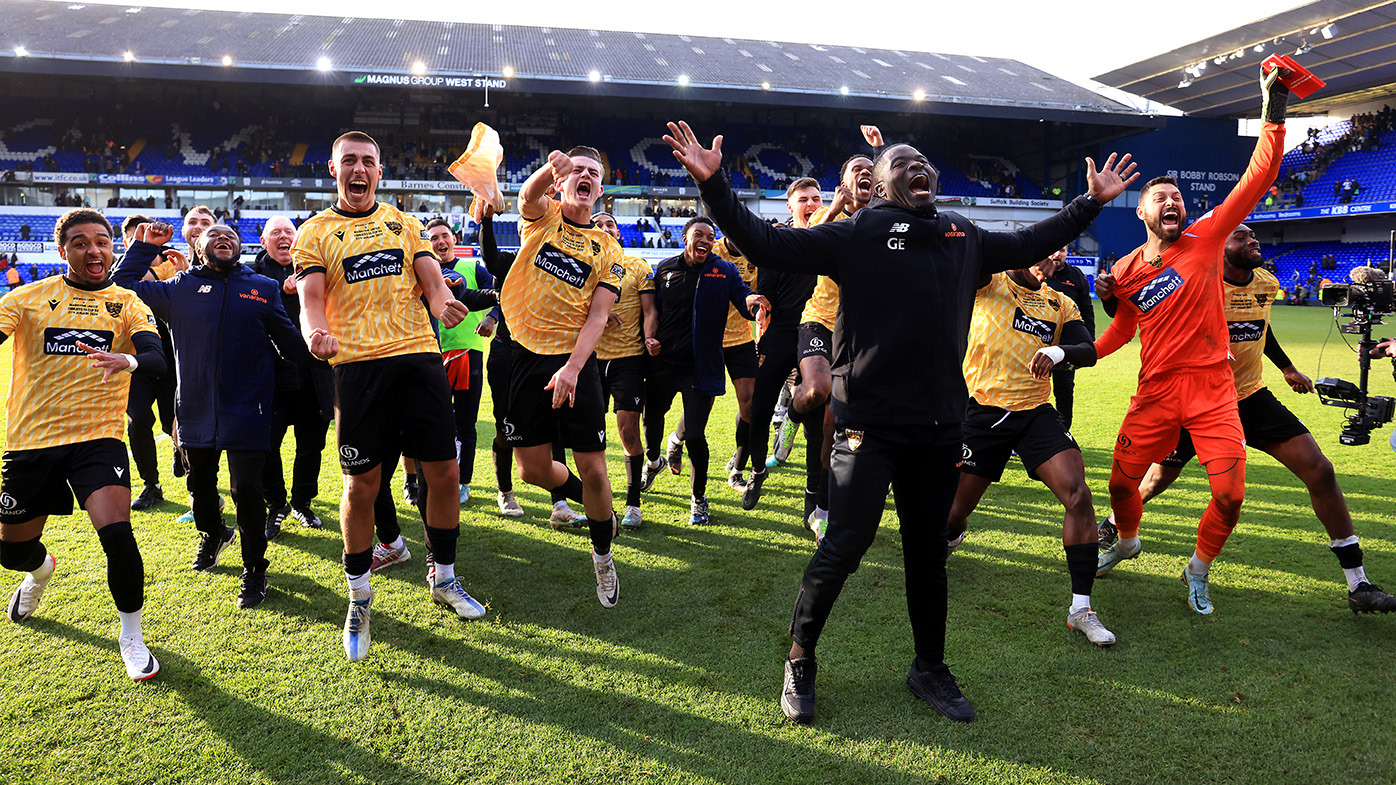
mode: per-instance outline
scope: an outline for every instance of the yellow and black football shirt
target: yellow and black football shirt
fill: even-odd
[[[114,373],[108,382],[102,384],[102,371],[93,368],[85,352],[77,347],[78,342],[106,351],[136,355],[132,337],[137,332],[156,333],[154,316],[132,291],[112,284],[96,291],[75,287],[64,276],[53,276],[11,292],[0,301],[0,328],[13,346],[10,393],[7,401],[6,450],[31,450],[108,438],[123,439],[130,373]]]
[[[298,279],[316,271],[325,274],[325,311],[331,333],[339,342],[339,352],[329,361],[332,365],[416,353],[440,353],[428,311],[421,301],[422,290],[412,264],[419,257],[435,258],[419,220],[381,201],[365,213],[351,213],[332,207],[308,219],[299,229],[292,253]]]
[[[593,224],[578,224],[565,219],[558,202],[549,199],[545,214],[534,220],[520,221],[521,246],[501,292],[501,307],[514,341],[535,354],[546,355],[570,354],[589,313],[594,293],[598,286],[618,295],[625,272],[624,257],[614,238]]]
[[[1238,401],[1265,387],[1262,375],[1265,338],[1273,304],[1280,287],[1278,280],[1265,269],[1255,269],[1250,284],[1238,286],[1224,280],[1225,313],[1230,335],[1231,365],[1235,379]]]
[[[1068,322],[1081,320],[1080,312],[1072,300],[1045,285],[1035,291],[1015,283],[1005,271],[993,275],[989,283],[976,293],[964,368],[966,383],[972,398],[980,404],[1015,411],[1029,410],[1048,402],[1051,391],[1051,379],[1035,379],[1027,368],[1038,349],[1059,343],[1063,329]]]
[[[833,332],[840,302],[839,285],[827,276],[819,276],[815,288],[802,313],[799,323],[819,323],[829,330]],[[818,225],[829,210],[828,206],[819,208],[811,217],[809,222],[811,226]],[[830,223],[850,218],[847,212],[843,212],[828,221]]]
[[[736,307],[729,304],[729,311],[723,341],[724,349],[754,341],[752,322],[744,317]],[[744,255],[738,254],[725,237],[714,242],[711,252],[735,266],[744,281],[754,292],[757,270]]]
[[[625,256],[621,261],[624,271],[619,298],[612,308],[612,314],[619,318],[619,323],[608,323],[595,350],[598,360],[608,360],[636,356],[644,353],[643,330],[643,312],[640,300],[642,294],[655,292],[653,268],[645,260],[635,257]]]

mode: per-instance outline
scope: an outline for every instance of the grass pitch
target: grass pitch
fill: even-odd
[[[687,526],[687,477],[663,476],[645,500],[646,528],[616,541],[623,601],[610,611],[596,603],[586,537],[548,528],[546,494],[518,485],[527,518],[498,517],[487,448],[477,451],[473,501],[463,510],[458,571],[471,594],[490,604],[486,619],[465,624],[428,602],[416,511],[399,505],[413,561],[375,576],[374,644],[367,662],[346,663],[339,641],[346,604],[337,518],[340,477],[328,448],[317,509],[327,525],[318,531],[290,527],[269,550],[271,593],[265,605],[244,613],[233,606],[241,566],[234,547],[211,574],[192,574],[193,528],[172,521],[184,508],[181,483],[165,476],[168,504],[133,518],[147,570],[146,638],[164,668],[156,680],[133,685],[120,668],[101,548],[84,517],[51,520],[44,538],[60,566],[38,612],[26,625],[0,624],[0,783],[257,783],[652,782],[709,783],[908,782],[1395,782],[1396,619],[1348,613],[1341,573],[1301,485],[1270,457],[1252,450],[1242,521],[1212,573],[1213,617],[1190,612],[1180,578],[1208,492],[1195,463],[1169,492],[1146,507],[1143,555],[1095,584],[1095,606],[1120,643],[1099,651],[1064,625],[1069,589],[1060,539],[1060,506],[1014,462],[971,519],[970,539],[952,558],[948,659],[980,717],[967,727],[942,720],[903,686],[912,651],[905,611],[900,543],[892,507],[861,569],[850,580],[821,641],[817,721],[809,729],[788,725],[777,705],[790,608],[814,541],[799,523],[802,455],[774,474],[756,514],[744,513],[719,474],[731,445],[735,400],[729,393],[711,420],[713,525]],[[1340,411],[1291,393],[1272,367],[1266,382],[1305,420],[1339,471],[1374,580],[1396,591],[1396,463],[1383,428],[1366,448],[1339,447]],[[1138,369],[1136,344],[1077,376],[1076,426],[1099,516],[1105,514],[1110,449]],[[1329,321],[1325,309],[1278,308],[1274,330],[1299,368],[1313,377]],[[1356,379],[1356,360],[1334,333],[1320,374]],[[1373,392],[1394,394],[1388,364],[1374,366]],[[610,470],[619,493],[625,473],[614,450]],[[5,597],[20,576],[3,574]],[[479,444],[493,435],[486,417]],[[167,472],[170,443],[159,448]],[[8,383],[8,346],[0,351]]]

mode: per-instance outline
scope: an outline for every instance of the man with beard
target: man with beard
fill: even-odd
[[[750,429],[747,445],[753,471],[742,492],[742,507],[746,510],[754,509],[760,499],[762,487],[769,471],[766,462],[771,420],[781,393],[791,372],[797,367],[798,327],[806,302],[814,291],[817,275],[793,271],[800,267],[775,268],[758,264],[756,291],[770,302],[769,321],[758,343],[758,367],[753,392]],[[823,204],[818,184],[813,178],[804,177],[792,182],[787,191],[787,208],[792,214],[790,226],[799,229],[807,228],[811,218]],[[807,486],[822,474],[819,458],[822,423],[805,423]],[[737,239],[734,243],[746,253],[750,253]],[[671,440],[671,453],[675,443]]]
[[[1242,223],[1229,235],[1224,250],[1223,286],[1230,339],[1230,366],[1234,376],[1239,418],[1247,446],[1269,453],[1302,481],[1308,490],[1314,511],[1330,538],[1329,546],[1339,562],[1349,589],[1348,604],[1353,613],[1396,611],[1396,599],[1368,581],[1363,566],[1363,555],[1345,499],[1332,466],[1302,422],[1269,391],[1262,378],[1262,355],[1271,358],[1295,393],[1305,394],[1315,390],[1311,380],[1295,368],[1270,331],[1270,313],[1281,284],[1261,266],[1264,259],[1253,230]],[[1139,487],[1142,504],[1166,491],[1196,453],[1188,431],[1183,429],[1174,452],[1150,467]],[[1100,524],[1099,542],[1104,549],[1113,545],[1118,537],[1117,527],[1110,519]]]
[[[56,569],[56,560],[40,541],[49,515],[71,515],[73,496],[88,514],[106,556],[108,586],[120,617],[119,651],[129,678],[142,681],[157,675],[160,667],[142,640],[141,615],[144,599],[144,565],[130,522],[130,492],[127,453],[120,440],[129,374],[160,375],[167,367],[149,310],[132,294],[107,280],[113,257],[111,225],[101,213],[80,208],[66,213],[56,222],[54,238],[67,270],[8,294],[0,302],[0,344],[13,337],[3,463],[0,473],[0,568],[26,573],[6,609],[11,622],[22,623],[34,613]]]
[[[624,268],[620,245],[592,222],[592,206],[602,195],[602,155],[592,147],[578,146],[565,153],[556,150],[520,189],[521,247],[509,270],[490,270],[504,279],[500,303],[514,340],[508,415],[503,423],[523,480],[548,490],[563,489],[567,498],[583,498],[592,545],[597,598],[604,608],[614,607],[619,602],[619,585],[610,545],[618,530],[605,459],[605,405],[594,351],[620,289]],[[553,458],[554,441],[572,450],[579,477]],[[560,198],[554,201],[548,194],[555,188]]]
[[[995,274],[977,291],[964,370],[970,397],[963,425],[963,447],[958,488],[949,516],[948,549],[952,551],[965,539],[968,519],[991,484],[999,481],[1011,455],[1016,453],[1030,478],[1041,480],[1064,505],[1063,543],[1072,590],[1066,624],[1099,647],[1110,647],[1116,638],[1100,621],[1091,604],[1097,552],[1094,512],[1080,449],[1049,402],[1051,370],[1063,363],[1085,368],[1096,363],[1092,338],[1071,300],[1043,284],[1054,264],[1050,257],[1031,267]]]
[[[278,356],[275,362],[276,381],[271,430],[271,449],[268,453],[263,474],[263,491],[267,510],[266,533],[268,541],[278,537],[286,517],[292,517],[306,528],[320,528],[321,522],[309,506],[318,494],[318,479],[328,426],[333,417],[333,374],[328,364],[311,356],[308,362],[294,362]],[[263,225],[261,239],[263,248],[249,268],[270,279],[280,287],[283,305],[293,324],[299,324],[301,307],[291,251],[298,231],[290,219],[277,215]],[[293,429],[296,446],[289,500],[280,451],[288,429]]]
[[[692,218],[683,228],[684,252],[661,263],[654,272],[659,305],[658,334],[648,347],[655,357],[646,387],[645,425],[648,454],[652,461],[658,459],[665,432],[664,418],[677,394],[682,396],[684,410],[682,420],[691,467],[690,524],[705,525],[710,519],[706,488],[710,453],[706,437],[706,425],[715,396],[724,394],[722,344],[729,302],[749,318],[757,307],[770,307],[763,296],[752,293],[735,266],[710,252],[715,241],[715,227],[707,217]]]
[[[839,285],[827,276],[820,276],[814,290],[801,315],[798,336],[799,384],[794,391],[791,403],[796,419],[821,428],[818,470],[814,470],[807,454],[807,479],[803,520],[818,540],[822,539],[827,522],[828,496],[828,471],[834,423],[826,404],[832,390],[832,338],[839,308]],[[809,222],[811,226],[849,218],[865,207],[872,198],[872,159],[864,155],[853,155],[841,167],[841,180],[832,203],[814,214]],[[875,147],[881,147],[881,138],[878,132]]]
[[[1117,263],[1113,271],[1119,308],[1110,326],[1096,342],[1098,357],[1105,358],[1141,332],[1141,367],[1137,391],[1119,429],[1109,483],[1112,512],[1120,538],[1099,554],[1098,575],[1107,573],[1123,560],[1136,558],[1142,549],[1138,533],[1143,508],[1138,486],[1152,463],[1162,460],[1177,444],[1180,428],[1187,428],[1201,462],[1207,469],[1212,498],[1199,523],[1195,553],[1181,572],[1189,606],[1198,614],[1210,614],[1209,570],[1237,522],[1244,497],[1245,445],[1231,369],[1227,363],[1229,344],[1222,289],[1223,248],[1234,227],[1255,207],[1277,175],[1283,153],[1285,106],[1289,90],[1278,81],[1282,68],[1262,77],[1262,131],[1246,172],[1224,201],[1186,229],[1186,201],[1172,177],[1155,177],[1142,188],[1136,213],[1146,226],[1147,243]]]
[[[1052,268],[1044,283],[1069,297],[1077,307],[1084,325],[1093,339],[1095,335],[1095,312],[1089,283],[1081,271],[1067,262],[1068,251],[1063,247],[1049,257]],[[1063,362],[1052,369],[1052,386],[1057,414],[1067,431],[1071,429],[1074,405],[1074,366]]]
[[[302,224],[293,249],[301,301],[302,331],[312,354],[331,363],[335,377],[336,423],[339,459],[347,480],[339,514],[344,537],[343,563],[350,596],[343,635],[345,654],[350,661],[366,659],[371,641],[371,608],[373,593],[369,580],[374,540],[374,506],[386,461],[395,461],[399,450],[420,460],[429,492],[426,508],[426,545],[432,558],[427,577],[432,600],[464,618],[480,618],[485,607],[465,591],[455,573],[459,527],[459,472],[451,423],[450,392],[431,320],[433,316],[449,327],[460,323],[468,309],[451,296],[421,224],[415,218],[374,198],[382,173],[379,145],[365,132],[350,131],[335,139],[328,171],[336,178],[336,204]]]
[[[648,262],[637,257],[624,256],[621,263],[625,270],[619,295],[597,347],[596,352],[604,396],[612,400],[618,429],[625,457],[626,475],[626,503],[620,526],[625,529],[639,529],[643,524],[641,509],[641,488],[644,452],[641,436],[641,413],[644,409],[647,340],[656,337],[658,322],[653,269]],[[592,217],[596,225],[619,242],[620,234],[614,216],[603,212]]]
[[[268,588],[262,474],[270,440],[275,375],[270,344],[283,358],[307,363],[310,359],[281,303],[277,284],[240,264],[241,244],[236,230],[218,223],[200,232],[197,248],[203,265],[164,281],[143,280],[174,229],[166,223],[151,223],[138,227],[135,241],[113,276],[116,283],[134,291],[158,317],[170,325],[175,350],[177,380],[176,417],[200,542],[192,567],[196,571],[211,570],[238,532],[223,525],[218,506],[217,478],[220,454],[226,450],[238,527],[242,533],[243,575],[237,603],[240,608],[251,608],[264,601]]]
[[[781,708],[793,722],[809,722],[814,715],[815,646],[841,589],[871,544],[882,516],[890,484],[898,500],[909,612],[917,651],[907,681],[909,688],[941,714],[957,721],[971,721],[975,714],[944,662],[946,612],[946,521],[959,479],[956,464],[961,455],[961,426],[969,398],[961,369],[976,289],[984,275],[1033,264],[1080,234],[1100,210],[1133,180],[1127,156],[1117,163],[1113,154],[1101,172],[1087,159],[1089,190],[1053,217],[1011,234],[982,231],[958,214],[938,212],[933,202],[938,174],[926,157],[909,144],[886,146],[874,163],[874,200],[854,217],[805,230],[774,229],[741,206],[721,172],[721,136],[704,149],[686,123],[670,124],[666,141],[698,184],[704,201],[722,229],[757,266],[831,276],[840,286],[842,312],[834,333],[834,356],[848,356],[848,371],[836,377],[832,397],[837,424],[831,466],[829,529],[805,571],[790,627],[793,644],[786,662]],[[887,314],[917,314],[917,330]]]

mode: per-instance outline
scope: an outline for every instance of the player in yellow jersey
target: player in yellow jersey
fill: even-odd
[[[107,581],[120,617],[119,649],[129,678],[142,681],[157,674],[160,666],[144,644],[140,621],[144,597],[144,566],[130,523],[130,483],[127,452],[120,440],[131,373],[160,376],[168,367],[150,313],[132,292],[113,285],[108,277],[113,260],[112,228],[103,214],[86,208],[66,212],[55,225],[55,239],[67,271],[24,287],[0,299],[0,342],[13,338],[3,467],[0,471],[0,567],[26,573],[8,605],[7,614],[13,622],[24,622],[35,611],[57,565],[40,540],[49,515],[71,515],[74,496],[89,515],[107,558]]]
[[[1100,648],[1113,645],[1116,637],[1098,620],[1090,599],[1096,568],[1095,518],[1080,448],[1063,426],[1050,402],[1052,368],[1067,363],[1080,368],[1096,364],[1093,340],[1072,300],[1043,283],[1054,266],[1049,258],[1029,268],[993,274],[976,294],[965,363],[965,380],[971,395],[963,425],[963,442],[960,480],[948,520],[949,551],[964,541],[968,519],[990,484],[998,481],[1011,455],[1015,450],[1030,477],[1041,480],[1065,506],[1063,537],[1072,595],[1066,623]]]
[[[450,391],[430,317],[449,327],[459,324],[468,311],[449,292],[420,222],[374,197],[382,172],[379,146],[369,135],[353,130],[335,139],[329,170],[336,180],[337,203],[303,223],[293,248],[301,302],[302,329],[311,352],[334,367],[338,453],[346,480],[340,515],[345,543],[344,566],[351,593],[343,640],[348,659],[361,660],[369,653],[372,592],[369,581],[374,535],[374,508],[384,460],[395,460],[398,450],[420,460],[428,491],[425,511],[431,597],[466,619],[484,615],[485,607],[468,595],[454,574],[459,531],[458,471]]]
[[[826,405],[832,390],[832,368],[835,358],[833,347],[836,321],[839,309],[839,284],[827,276],[819,276],[815,288],[801,316],[798,334],[798,367],[800,381],[794,391],[791,404],[798,420],[811,419],[811,425],[821,424],[823,435],[819,457],[824,476],[817,480],[814,509],[805,515],[805,524],[815,535],[817,541],[822,539],[828,516],[828,474],[834,431],[834,417]],[[841,167],[841,180],[830,205],[822,208],[811,217],[810,226],[851,218],[872,200],[872,158],[858,153],[847,159]]]
[[[1247,446],[1267,452],[1297,476],[1308,489],[1314,511],[1330,539],[1329,545],[1343,570],[1349,591],[1348,604],[1353,613],[1396,611],[1396,599],[1367,580],[1361,550],[1350,513],[1331,464],[1303,423],[1266,388],[1262,375],[1262,356],[1268,357],[1280,369],[1287,384],[1298,394],[1313,392],[1313,382],[1295,368],[1270,331],[1270,312],[1281,284],[1261,266],[1264,258],[1253,230],[1242,223],[1229,235],[1224,248],[1223,284],[1230,339],[1231,368],[1235,377],[1239,414]],[[1182,430],[1177,448],[1159,463],[1153,464],[1139,486],[1144,503],[1166,491],[1196,454],[1188,431]],[[1100,523],[1100,543],[1107,547],[1119,537],[1112,520]]]
[[[578,146],[568,152],[552,151],[547,162],[527,178],[519,194],[521,248],[508,271],[492,269],[497,278],[503,276],[500,304],[514,340],[508,415],[504,421],[507,442],[513,449],[522,480],[549,490],[564,489],[567,498],[583,498],[592,544],[598,599],[604,607],[613,607],[619,600],[618,582],[610,544],[618,528],[605,461],[605,406],[595,352],[620,289],[625,268],[619,244],[592,222],[592,205],[602,196],[603,158],[594,148]],[[573,453],[580,479],[553,458],[553,442],[560,439]],[[554,188],[559,199],[548,196]]]
[[[620,292],[596,350],[603,393],[612,400],[626,464],[626,493],[625,512],[619,524],[624,529],[639,529],[643,523],[641,508],[642,473],[645,461],[640,429],[641,413],[644,409],[647,339],[654,339],[658,328],[658,312],[655,302],[654,270],[649,263],[639,257],[627,256],[621,261],[625,271]],[[620,242],[620,234],[614,216],[601,211],[593,217],[594,224]]]

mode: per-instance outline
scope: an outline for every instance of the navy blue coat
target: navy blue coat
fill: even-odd
[[[269,341],[282,356],[296,362],[311,362],[304,340],[283,307],[278,284],[240,264],[225,274],[207,266],[194,267],[165,281],[142,281],[161,248],[136,240],[112,275],[114,282],[135,292],[154,314],[169,325],[174,345],[177,378],[176,415],[179,439],[184,447],[269,451],[275,379],[274,353],[269,350]]]
[[[725,370],[723,346],[729,302],[747,319],[753,318],[746,305],[746,298],[753,293],[743,280],[735,265],[710,253],[699,273],[699,279],[694,292],[692,303],[665,303],[661,287],[655,287],[659,308],[691,308],[694,368],[694,391],[700,394],[717,396],[725,394]],[[664,272],[685,264],[684,257],[681,253],[657,265],[654,276],[658,281]]]

